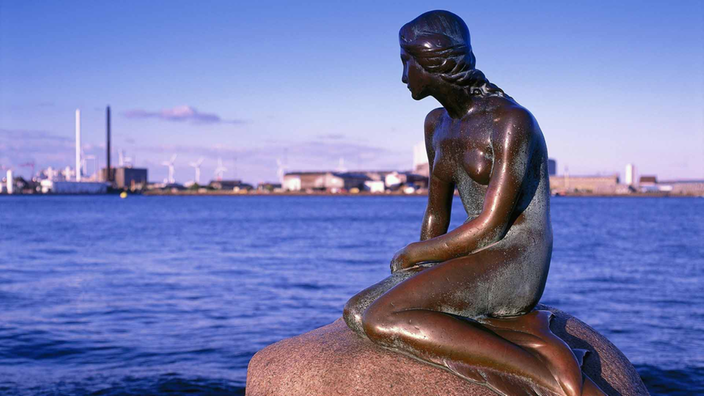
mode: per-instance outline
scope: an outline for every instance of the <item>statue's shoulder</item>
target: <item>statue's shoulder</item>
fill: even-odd
[[[506,121],[518,122],[523,121],[529,121],[533,119],[533,116],[530,111],[511,98],[507,97],[494,96],[487,99],[487,103],[486,107],[487,111],[506,119]]]
[[[499,97],[492,97],[487,106],[492,118],[497,122],[497,128],[494,128],[494,134],[505,135],[513,135],[516,139],[522,136],[527,138],[532,137],[535,133],[540,131],[536,120],[530,111],[513,100],[509,98]]]
[[[424,127],[426,136],[432,136],[439,122],[446,113],[445,109],[442,107],[433,110],[428,113],[425,119]]]

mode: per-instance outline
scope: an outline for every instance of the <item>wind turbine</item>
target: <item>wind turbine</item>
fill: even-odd
[[[168,177],[167,181],[170,185],[175,183],[174,176],[174,163],[177,157],[177,154],[174,154],[171,158],[171,160],[162,162],[162,165],[164,165],[168,167]]]
[[[338,168],[335,170],[338,172],[343,173],[347,171],[344,164],[344,158],[340,156],[339,161]]]
[[[191,166],[195,168],[195,178],[194,180],[196,184],[200,185],[200,166],[203,162],[204,158],[201,157],[198,161],[190,163],[190,167]]]
[[[226,170],[227,172],[227,168],[224,167],[222,161],[222,160],[219,156],[218,161],[218,165],[216,169],[215,170],[215,175],[218,181],[222,181],[223,175]]]
[[[283,186],[284,185],[284,181],[285,171],[288,167],[286,165],[282,163],[281,159],[277,159],[277,176],[281,185]]]

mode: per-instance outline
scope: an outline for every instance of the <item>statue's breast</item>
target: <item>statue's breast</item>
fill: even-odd
[[[475,182],[484,186],[488,185],[492,173],[493,161],[493,153],[490,140],[490,130],[483,124],[483,120],[466,119],[459,122],[444,122],[435,132],[433,144],[435,149],[434,174],[444,179],[453,178],[457,183],[463,178],[457,172],[464,173]]]
[[[483,149],[479,148],[471,148],[465,152],[462,163],[464,170],[474,181],[482,185],[488,185],[491,177],[493,162],[493,153],[489,147]]]

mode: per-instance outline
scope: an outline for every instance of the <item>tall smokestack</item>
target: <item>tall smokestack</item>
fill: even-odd
[[[106,110],[107,122],[107,154],[106,181],[110,182],[112,181],[111,168],[110,158],[111,148],[111,140],[110,133],[111,127],[110,112],[110,108],[108,105]]]
[[[81,181],[81,139],[80,116],[80,109],[76,109],[75,116],[75,122],[76,144],[75,161],[76,181],[79,182]]]

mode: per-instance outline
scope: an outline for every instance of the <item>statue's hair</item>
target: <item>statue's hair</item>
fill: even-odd
[[[439,74],[442,79],[452,84],[467,88],[471,95],[509,97],[499,87],[489,81],[481,71],[475,68],[476,60],[471,47],[469,31],[465,23],[459,16],[447,11],[436,10],[425,13],[403,26],[398,34],[401,47],[409,54],[428,72]]]

